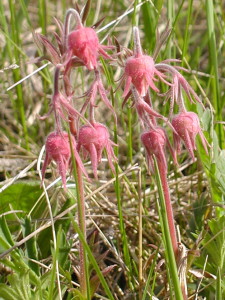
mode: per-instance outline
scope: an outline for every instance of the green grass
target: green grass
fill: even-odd
[[[57,29],[53,17],[64,21],[68,1],[9,1],[0,1],[0,84],[1,88],[0,153],[0,298],[4,300],[55,299],[91,299],[94,293],[94,299],[136,299],[140,300],[157,299],[182,299],[178,271],[171,245],[159,175],[149,175],[143,147],[140,140],[142,129],[131,97],[122,110],[122,96],[124,85],[116,91],[117,80],[122,74],[115,60],[110,65],[106,59],[100,59],[103,83],[117,116],[117,122],[98,95],[95,111],[96,121],[106,125],[110,133],[110,137],[118,146],[113,149],[118,160],[115,164],[115,174],[104,159],[98,167],[98,180],[94,180],[89,158],[83,162],[92,182],[83,178],[87,225],[86,237],[83,228],[79,227],[78,216],[81,212],[81,191],[75,169],[69,174],[68,191],[61,189],[61,180],[57,181],[58,173],[54,163],[50,164],[46,173],[44,193],[39,176],[43,158],[39,154],[47,136],[54,128],[53,114],[44,121],[37,118],[49,110],[53,86],[54,66],[51,64],[22,83],[7,91],[9,87],[46,63],[46,59],[38,64],[29,63],[32,57],[45,54],[33,41],[32,33],[36,31],[46,35],[50,41],[56,44],[53,33]],[[184,146],[178,160],[180,166],[175,166],[168,152],[168,178],[175,219],[181,241],[189,251],[185,276],[187,282],[188,296],[197,299],[225,299],[224,207],[225,183],[224,97],[225,21],[223,4],[211,0],[149,1],[110,0],[106,1],[90,1],[90,9],[86,24],[91,26],[94,19],[106,17],[98,29],[99,38],[106,46],[108,34],[112,43],[114,35],[121,45],[133,49],[132,27],[138,25],[141,33],[141,43],[145,53],[152,55],[156,45],[156,28],[161,33],[169,19],[172,32],[156,58],[157,63],[168,58],[181,59],[180,65],[190,71],[181,71],[203,102],[205,109],[184,99],[188,109],[198,113],[204,133],[211,147],[207,156],[198,137],[196,155],[198,162],[192,162]],[[73,105],[80,110],[84,99],[79,97],[88,90],[94,78],[93,72],[80,67],[72,73],[71,80],[74,91]],[[85,255],[85,276],[87,284],[87,297],[83,296],[79,288],[79,240],[83,247]],[[169,103],[162,104],[163,98],[151,91],[152,104],[155,110],[168,117]],[[172,132],[165,122],[158,121],[165,128],[172,143]],[[167,86],[156,81],[156,85],[165,93]],[[80,9],[85,5],[85,1],[78,0]],[[72,158],[73,168],[77,164]],[[14,70],[12,64],[19,65]],[[126,59],[123,51],[122,60]],[[35,159],[39,164],[36,169]]]

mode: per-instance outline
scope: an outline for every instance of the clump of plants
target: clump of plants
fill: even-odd
[[[119,41],[119,37],[109,36],[107,43],[100,43],[97,29],[101,24],[103,19],[91,27],[86,25],[90,2],[88,1],[83,11],[71,8],[66,11],[64,23],[56,19],[57,29],[54,33],[54,43],[44,35],[34,32],[34,40],[45,56],[33,59],[39,63],[44,59],[49,61],[54,68],[52,94],[47,114],[37,117],[44,122],[50,118],[54,120],[54,128],[48,134],[45,141],[45,155],[43,161],[41,153],[39,160],[39,172],[50,219],[43,229],[48,228],[53,240],[51,247],[52,263],[48,269],[50,276],[43,277],[36,265],[38,258],[36,241],[28,246],[27,257],[17,248],[33,238],[30,215],[23,220],[24,236],[21,242],[14,243],[5,219],[0,219],[2,227],[0,238],[2,263],[17,272],[16,260],[21,270],[22,285],[31,287],[26,293],[21,292],[20,297],[40,299],[121,299],[188,299],[194,291],[190,286],[194,281],[194,276],[201,280],[205,277],[213,278],[213,274],[217,272],[217,284],[220,285],[221,273],[224,269],[223,263],[215,271],[215,262],[207,269],[199,255],[199,244],[202,243],[205,253],[212,256],[212,249],[207,249],[212,233],[219,236],[218,241],[222,239],[218,224],[212,220],[209,224],[211,232],[201,231],[198,240],[193,232],[189,238],[197,240],[189,253],[180,233],[173,208],[169,183],[169,172],[172,163],[177,177],[179,179],[180,156],[187,152],[190,162],[195,162],[198,157],[197,144],[199,144],[205,160],[204,165],[211,172],[208,161],[214,148],[208,141],[211,137],[205,137],[197,110],[206,118],[209,110],[205,108],[201,98],[186,78],[190,70],[181,65],[181,60],[171,57],[159,61],[160,52],[167,44],[171,36],[170,24],[166,24],[160,34],[157,34],[155,49],[152,55],[142,49],[140,36],[141,20],[139,26],[132,26],[132,42],[130,47],[123,46]],[[156,241],[148,244],[154,251],[142,265],[145,254],[142,250],[149,234],[145,229],[145,240],[142,233],[143,213],[149,211],[143,205],[144,186],[139,179],[138,191],[127,179],[126,170],[123,174],[120,165],[119,143],[117,133],[121,115],[118,110],[131,110],[141,128],[139,134],[139,147],[143,147],[148,174],[153,181],[158,194],[155,206],[158,212],[157,218],[159,232],[155,233]],[[98,246],[98,238],[104,236],[97,224],[95,230],[90,230],[87,215],[87,192],[94,186],[101,186],[101,175],[98,169],[105,157],[112,177],[117,198],[117,210],[115,214],[118,218],[122,257],[125,262],[116,263],[119,256],[113,245],[118,241],[112,240],[113,247],[101,250]],[[130,194],[134,193],[138,204],[139,253],[131,252],[127,238],[124,217],[121,200],[120,176],[124,176]],[[66,202],[63,210],[55,217],[46,185],[46,174],[48,167],[55,163],[62,184],[59,188],[65,197],[73,197],[76,204],[70,205]],[[13,287],[19,291],[20,287],[17,274],[10,274],[8,284],[1,283],[0,288],[3,292],[3,299],[17,299]],[[122,269],[122,279],[131,298],[125,293],[120,298],[113,293],[113,283],[108,279],[118,268]],[[66,224],[67,232],[72,230],[78,235],[79,243],[74,254],[72,250],[72,239],[68,241],[61,218],[65,216],[69,219]],[[78,73],[84,74],[84,94],[78,95],[74,81]],[[103,114],[99,120],[100,106],[105,108],[113,126],[108,126]],[[158,280],[153,273],[165,263],[165,268]],[[139,166],[132,169],[132,176],[138,170],[140,179],[144,175]],[[114,81],[114,74],[119,68],[121,72],[120,80]],[[119,94],[122,100],[121,108],[116,103]],[[159,107],[165,106],[169,101],[168,108],[159,111]],[[11,252],[12,262],[5,256]],[[195,269],[191,269],[192,261],[196,261]],[[109,247],[110,243],[105,241],[104,247]],[[91,169],[85,165],[90,161]],[[200,272],[196,266],[204,267]],[[223,216],[218,222],[223,224]],[[76,207],[76,213],[70,213]],[[164,258],[157,262],[158,257]],[[147,225],[147,230],[153,230]],[[191,276],[186,275],[190,270]],[[219,255],[223,257],[223,250]],[[157,240],[160,233],[161,239]]]

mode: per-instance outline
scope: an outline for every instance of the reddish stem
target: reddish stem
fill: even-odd
[[[86,231],[85,210],[84,189],[83,183],[82,172],[77,162],[76,164],[77,178],[77,184],[79,188],[78,213],[78,220],[80,229],[86,241]],[[80,290],[83,296],[86,297],[87,295],[87,290],[86,273],[85,268],[86,270],[86,258],[84,250],[84,248],[81,241],[79,243],[80,252],[79,250],[80,258]]]
[[[64,51],[66,51],[67,45],[67,39],[70,28],[70,26],[71,16],[73,15],[75,19],[76,23],[76,29],[83,27],[81,19],[79,13],[74,9],[71,8],[67,10],[64,25],[64,38],[63,45]]]
[[[64,82],[64,86],[65,92],[68,98],[72,95],[73,92],[71,87],[70,78],[71,72],[71,68],[69,68],[66,74],[64,74],[63,78]],[[77,123],[75,118],[70,116],[69,117],[69,123],[70,131],[75,138],[77,138]]]
[[[140,41],[140,37],[138,28],[136,27],[133,28],[134,44],[134,55],[136,58],[141,56],[142,54],[142,49]]]
[[[175,256],[175,258],[177,258],[178,252],[178,247],[177,236],[174,222],[174,218],[172,206],[171,201],[169,188],[167,178],[167,172],[165,169],[164,165],[162,164],[158,161],[158,165],[161,181],[164,194],[166,209],[166,211],[170,233],[173,249]]]

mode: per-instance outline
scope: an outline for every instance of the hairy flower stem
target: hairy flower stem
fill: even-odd
[[[72,14],[75,18],[75,22],[76,21],[77,28],[83,27],[81,19],[79,13],[74,9],[71,8],[67,10],[64,25],[64,35],[63,47],[65,52],[67,45],[67,39],[70,28],[70,23]]]
[[[61,131],[62,127],[60,118],[55,108],[56,108],[55,101],[56,95],[59,94],[59,80],[60,72],[62,65],[60,64],[56,66],[54,76],[54,80],[53,95],[52,100],[53,98],[53,104],[55,120],[56,127],[56,131]]]
[[[82,176],[82,171],[78,164],[76,162],[76,177],[77,193],[78,213],[78,221],[80,229],[86,241],[86,223],[85,210],[84,189],[83,181]],[[80,290],[82,294],[86,299],[87,296],[87,281],[88,279],[86,275],[87,265],[86,255],[84,249],[82,242],[80,240],[79,244],[80,252],[79,250],[80,258]]]
[[[71,69],[67,71],[66,76],[65,73],[63,77],[64,87],[65,93],[68,98],[73,94],[73,89],[72,91],[70,80],[71,73]],[[78,132],[77,125],[77,121],[74,117],[70,116],[69,117],[69,123],[70,131],[75,138],[77,138],[77,130]]]
[[[135,27],[133,28],[134,40],[134,53],[135,57],[138,57],[142,55],[142,49],[140,39],[139,31],[137,27]]]
[[[164,165],[158,161],[159,174],[160,174],[161,181],[164,194],[166,208],[166,212],[167,216],[169,229],[175,258],[177,258],[178,252],[178,247],[177,236],[175,228],[173,211],[171,201],[169,188],[167,178],[167,172],[165,169]]]

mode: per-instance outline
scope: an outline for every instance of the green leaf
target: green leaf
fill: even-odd
[[[9,204],[11,204],[13,208],[13,209],[17,209],[22,210],[25,212],[29,212],[32,207],[40,196],[42,192],[40,188],[40,183],[33,182],[29,183],[24,183],[20,182],[12,185],[5,190],[1,193],[0,202],[0,214],[4,213],[4,212],[8,211],[9,207]]]
[[[14,243],[9,229],[4,216],[3,215],[0,219],[0,253],[3,252],[12,246],[13,246]]]
[[[224,172],[225,168],[225,150],[222,150],[217,158],[215,163],[216,165],[216,170],[215,175],[219,185],[219,187],[224,194],[225,194],[225,176]]]
[[[201,119],[203,127],[203,130],[206,131],[210,131],[212,124],[212,114],[209,108],[206,108],[205,111],[204,111],[202,116]]]
[[[76,300],[86,300],[86,299],[81,293],[78,289],[72,289],[72,292],[74,296],[73,299]]]
[[[1,283],[0,286],[0,297],[1,297],[0,299],[3,300],[1,299],[8,300],[18,300],[18,296],[15,290],[5,284]]]
[[[208,229],[203,234],[204,238],[202,242],[204,250],[204,255],[201,256],[205,258],[207,254],[209,257],[207,267],[209,267],[209,271],[214,273],[216,275],[219,266],[222,275],[225,271],[225,234],[224,230],[225,226],[225,216],[222,216],[222,217],[214,219],[209,220],[208,223]]]
[[[2,299],[9,300],[30,300],[31,298],[31,293],[29,281],[29,272],[25,272],[27,273],[19,274],[16,273],[14,274],[8,276],[9,287],[8,285],[0,284],[0,295],[4,297],[6,297]]]
[[[38,253],[37,248],[36,237],[33,237],[26,242],[26,250],[28,258],[36,260],[38,260]],[[23,224],[23,234],[25,238],[27,236],[36,229],[32,226],[30,217],[26,217]],[[40,269],[39,265],[29,260],[28,259],[28,264],[31,269],[38,275],[40,274]]]
[[[72,244],[67,241],[66,235],[64,231],[65,230],[59,230],[57,235],[59,240],[58,241],[59,247],[58,260],[59,266],[65,270],[71,269],[70,268],[70,260],[68,259],[68,255],[72,246]]]

